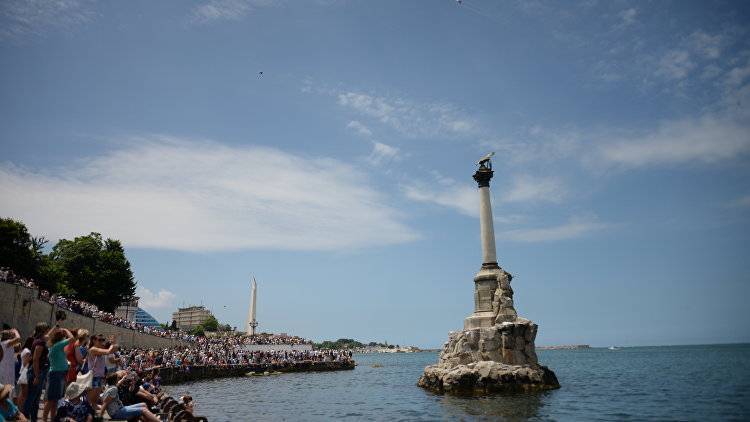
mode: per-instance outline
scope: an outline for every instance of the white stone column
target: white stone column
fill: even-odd
[[[494,227],[489,186],[479,187],[480,205],[480,226],[483,261],[483,266],[489,264],[497,264]]]
[[[494,174],[490,162],[487,160],[480,163],[480,167],[473,176],[478,185],[480,200],[480,231],[482,251],[482,266],[474,278],[475,287],[474,292],[475,309],[473,313],[465,319],[464,329],[473,329],[494,326],[496,316],[492,307],[498,277],[502,271],[497,263],[494,228],[490,194],[490,181]]]

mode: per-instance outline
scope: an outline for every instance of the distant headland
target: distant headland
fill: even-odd
[[[590,349],[591,347],[590,345],[586,344],[580,344],[578,345],[564,345],[542,346],[538,346],[537,345],[536,350],[567,350],[586,349]]]

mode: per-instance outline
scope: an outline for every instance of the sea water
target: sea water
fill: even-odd
[[[540,361],[555,371],[562,387],[557,390],[538,393],[496,395],[487,397],[465,398],[432,394],[415,385],[425,366],[437,362],[437,352],[355,355],[358,366],[354,370],[322,373],[301,373],[212,380],[167,387],[172,395],[191,394],[196,401],[196,414],[208,416],[210,421],[293,420],[525,420],[750,420],[750,344],[725,345],[649,347],[620,348],[616,350],[601,348],[573,350],[548,350],[539,352]]]

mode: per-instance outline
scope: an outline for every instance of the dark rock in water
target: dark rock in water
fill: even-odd
[[[426,366],[424,373],[418,382],[418,386],[439,393],[448,393],[462,395],[479,395],[500,392],[533,391],[549,390],[559,388],[560,386],[555,374],[545,366],[517,365],[509,365],[492,361],[482,361],[474,363],[449,367],[439,365]]]

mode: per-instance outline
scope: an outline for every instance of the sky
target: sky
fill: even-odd
[[[0,215],[23,220],[33,234],[55,241],[95,232],[123,241],[136,279],[142,307],[164,322],[179,305],[204,304],[224,323],[244,328],[249,304],[250,276],[258,278],[258,330],[293,334],[316,340],[345,338],[438,348],[473,310],[473,277],[481,265],[477,186],[471,177],[481,156],[492,150],[495,174],[491,184],[498,262],[512,275],[517,313],[540,324],[537,344],[650,345],[750,342],[750,25],[750,3],[714,1],[640,2],[612,1],[309,1],[242,0],[101,2],[84,0],[6,1],[0,3]]]

